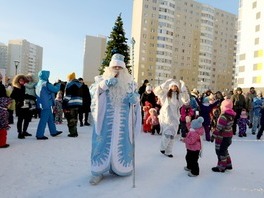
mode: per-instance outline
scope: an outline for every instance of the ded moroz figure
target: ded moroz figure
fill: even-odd
[[[103,174],[109,171],[109,173],[120,176],[127,176],[131,174],[133,170],[133,137],[132,133],[141,131],[141,112],[139,100],[139,95],[137,92],[136,87],[131,75],[129,74],[124,61],[124,56],[120,54],[114,54],[110,62],[109,67],[106,67],[102,77],[93,86],[91,91],[92,95],[92,100],[91,109],[94,121],[92,141],[91,164],[91,168],[92,176],[90,180],[90,184],[95,185],[99,183],[103,178]],[[133,125],[134,131],[132,128]]]

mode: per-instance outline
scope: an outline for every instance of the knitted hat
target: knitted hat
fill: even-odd
[[[202,122],[203,124],[204,120],[202,117],[198,117],[197,119],[192,120],[191,124],[191,128],[196,129],[200,128],[201,126],[202,128]]]
[[[203,99],[203,103],[209,103],[209,97],[204,97]]]
[[[67,76],[68,81],[71,81],[75,79],[76,77],[75,78],[75,73],[74,72],[70,74]]]
[[[233,104],[232,100],[228,99],[226,99],[222,101],[221,106],[221,111],[224,112],[229,109],[232,109],[233,108]]]
[[[246,110],[243,109],[241,112],[240,118],[247,118],[247,114]]]
[[[124,68],[126,67],[124,60],[124,56],[120,54],[114,54],[111,59],[109,66],[110,67],[118,66]]]

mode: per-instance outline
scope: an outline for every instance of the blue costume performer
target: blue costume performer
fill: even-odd
[[[54,94],[58,92],[60,84],[56,86],[52,85],[48,80],[50,73],[49,71],[45,71],[43,70],[38,73],[39,80],[36,86],[37,103],[39,107],[41,110],[41,115],[37,129],[36,138],[39,140],[45,140],[49,138],[45,136],[44,135],[45,129],[47,122],[51,136],[55,137],[56,136],[62,133],[61,131],[57,131],[55,126],[53,114],[51,109],[54,104],[55,100],[54,99]]]

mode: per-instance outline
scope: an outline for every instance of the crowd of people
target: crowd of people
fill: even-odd
[[[5,86],[2,82],[2,78],[0,74],[0,148],[7,148],[7,132],[10,124],[14,124],[14,116],[16,116],[16,125],[19,139],[24,139],[28,136],[33,136],[27,130],[33,116],[37,114],[40,118],[35,136],[37,140],[45,140],[49,139],[44,134],[47,123],[51,137],[59,136],[63,131],[56,130],[56,125],[63,124],[63,118],[67,119],[68,137],[78,138],[78,120],[81,127],[90,125],[88,118],[90,111],[93,117],[93,127],[91,157],[91,176],[90,183],[95,186],[102,180],[105,173],[121,176],[131,175],[133,168],[134,136],[140,132],[161,135],[159,150],[162,155],[173,158],[173,146],[178,135],[185,144],[187,152],[185,157],[187,166],[183,167],[191,178],[199,175],[199,168],[198,159],[202,154],[202,141],[215,142],[215,151],[218,158],[217,166],[211,169],[215,172],[224,172],[233,168],[228,149],[232,142],[233,135],[237,135],[242,138],[247,136],[247,129],[251,128],[251,132],[259,140],[263,134],[264,126],[264,100],[262,96],[262,92],[251,87],[247,94],[239,87],[228,93],[218,91],[214,93],[210,90],[201,93],[195,88],[190,90],[183,80],[169,79],[154,88],[147,79],[139,88],[126,68],[123,55],[114,53],[108,67],[106,67],[103,74],[95,77],[94,83],[89,87],[84,83],[82,78],[77,79],[74,72],[67,75],[67,82],[58,81],[52,85],[49,81],[50,72],[43,70],[38,73],[38,81],[35,81],[32,75],[19,74],[14,77],[12,83]]]
[[[83,123],[87,126],[89,126],[88,117],[90,110],[91,99],[90,95],[89,88],[83,81],[82,78],[75,79],[75,73],[68,74],[68,81],[64,82],[60,81],[53,84],[49,82],[50,71],[41,70],[38,74],[38,82],[32,74],[19,74],[14,77],[11,83],[3,84],[2,80],[3,78],[0,73],[0,97],[1,101],[0,112],[1,120],[0,131],[0,148],[6,148],[10,146],[7,143],[7,131],[14,122],[16,120],[16,127],[18,135],[18,139],[24,139],[28,136],[32,136],[32,134],[28,132],[28,127],[33,117],[37,118],[39,116],[39,121],[35,136],[37,140],[46,140],[49,138],[44,135],[47,123],[51,137],[54,137],[59,135],[63,132],[56,129],[56,124],[62,124],[64,116],[66,118],[69,130],[69,137],[78,137],[77,128],[77,116],[79,115],[80,126],[84,126]],[[83,114],[85,114],[85,118],[83,120]]]

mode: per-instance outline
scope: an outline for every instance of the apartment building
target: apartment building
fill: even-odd
[[[208,89],[216,90],[228,90],[232,89],[235,63],[236,30],[236,24],[237,16],[232,14],[192,0],[138,0],[133,2],[132,35],[136,42],[134,48],[135,78],[140,85],[145,79],[149,80],[151,84],[155,86],[162,83],[167,79],[172,78],[185,81],[190,89],[195,88],[201,91]]]
[[[43,48],[39,46],[29,42],[27,40],[23,39],[20,39],[16,40],[9,40],[8,47],[7,76],[12,77],[20,73],[26,74],[30,73],[34,75],[38,75],[37,74],[42,68]],[[16,64],[17,62],[17,66],[16,68]]]
[[[3,44],[5,43],[0,43],[0,69],[6,69],[7,65],[7,45]]]
[[[94,81],[94,77],[99,75],[99,69],[102,63],[102,61],[105,55],[107,38],[104,36],[91,36],[87,35],[85,39],[84,59],[83,68],[83,76],[84,82],[85,82],[89,85],[93,83]]]
[[[235,71],[235,86],[245,88],[255,87],[255,88],[264,90],[264,34],[264,0],[254,0],[250,1],[246,0],[240,0],[238,19],[237,49],[237,59]]]

